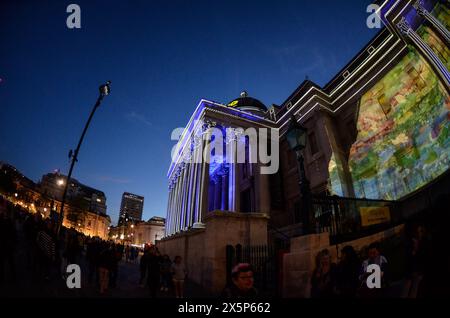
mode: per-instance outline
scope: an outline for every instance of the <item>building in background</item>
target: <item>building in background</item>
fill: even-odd
[[[121,225],[127,222],[131,222],[133,223],[138,222],[142,220],[143,209],[144,205],[144,197],[132,193],[124,192],[122,196],[119,219],[118,224]]]
[[[43,176],[41,181],[37,184],[25,176],[13,166],[5,163],[0,163],[0,192],[5,198],[27,210],[31,213],[40,213],[43,217],[52,219],[55,223],[57,221],[61,207],[62,194],[67,178],[58,172],[50,173]],[[63,226],[69,228],[73,228],[87,236],[97,236],[103,239],[108,239],[108,235],[109,227],[111,222],[110,218],[106,213],[106,197],[103,192],[80,183],[74,179],[71,180],[65,205],[65,214],[63,222]]]
[[[83,209],[94,213],[105,214],[107,209],[106,202],[106,196],[102,191],[92,188],[81,183],[77,180],[72,178],[67,191],[66,202]],[[39,184],[40,190],[43,194],[55,200],[62,201],[62,197],[67,180],[67,176],[63,175],[58,172],[52,172],[54,173],[49,173],[43,176]]]
[[[146,244],[154,245],[157,240],[162,239],[164,235],[165,219],[160,217],[151,217],[148,221],[126,222],[122,223],[115,227],[111,227],[109,237],[115,241],[121,243],[130,245],[143,246]]]

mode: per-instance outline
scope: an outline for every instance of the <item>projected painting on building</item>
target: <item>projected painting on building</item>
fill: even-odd
[[[348,161],[356,196],[377,199],[397,199],[419,188],[445,172],[450,164],[449,120],[450,98],[436,76],[417,52],[411,49],[407,56],[361,98],[357,125],[358,131],[356,142],[352,145]],[[339,180],[332,180],[339,175],[337,166],[334,162],[330,167],[331,189],[338,194],[340,189],[335,187],[339,185]]]
[[[441,3],[438,2],[436,6],[434,8],[431,13],[448,29],[450,29],[450,10],[445,4]]]

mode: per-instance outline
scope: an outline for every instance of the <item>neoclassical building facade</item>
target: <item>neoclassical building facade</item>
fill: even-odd
[[[270,215],[270,224],[278,228],[295,223],[300,200],[297,167],[294,153],[288,148],[285,138],[286,129],[293,118],[308,129],[308,141],[305,156],[306,171],[313,192],[350,197],[396,200],[416,190],[446,172],[449,166],[448,121],[450,76],[448,71],[450,67],[449,30],[450,18],[448,1],[384,1],[379,7],[385,26],[323,89],[310,81],[305,81],[280,106],[274,105],[267,107],[244,92],[240,97],[226,104],[203,100],[198,105],[181,137],[169,173],[169,198],[167,214],[166,237],[192,228],[203,228],[203,218],[209,211],[254,212]],[[210,163],[197,161],[211,146],[212,127],[224,131],[228,128],[250,128],[275,130],[279,143],[280,167],[276,174],[260,174],[261,163],[230,163],[215,156]],[[233,158],[241,145],[247,160],[253,155],[245,135],[225,134],[224,147],[229,151],[222,157]]]

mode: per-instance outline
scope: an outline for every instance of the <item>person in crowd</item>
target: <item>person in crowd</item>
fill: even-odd
[[[38,213],[34,215],[27,214],[23,225],[23,229],[25,240],[25,247],[27,251],[26,256],[26,262],[27,268],[35,268],[35,263],[34,261],[36,257],[37,249],[36,241],[38,230],[38,226],[39,222],[38,220],[42,216]]]
[[[187,273],[186,269],[181,256],[175,256],[174,261],[171,268],[171,272],[175,290],[175,294],[176,298],[183,298],[184,296],[184,283]]]
[[[111,250],[112,256],[112,260],[110,272],[110,284],[109,284],[111,288],[115,288],[117,284],[117,280],[119,269],[119,263],[122,258],[122,255],[116,245],[111,243],[112,245],[112,252]]]
[[[232,270],[231,277],[232,281],[231,286],[226,287],[222,293],[222,298],[253,298],[257,297],[258,293],[257,289],[254,286],[254,272],[253,268],[250,264],[246,263],[240,263],[235,266]]]
[[[99,243],[97,239],[95,238],[90,239],[87,244],[86,257],[88,264],[88,281],[91,285],[94,281],[98,284],[98,272],[99,250]]]
[[[74,231],[69,234],[66,250],[68,264],[78,264],[78,261],[81,255],[82,248],[79,241],[78,232]]]
[[[15,225],[13,221],[7,213],[6,206],[0,209],[0,284],[4,281],[6,274],[6,267],[8,267],[9,275],[12,280],[15,280],[15,262],[14,262],[16,239],[16,230]]]
[[[53,267],[56,261],[56,250],[57,252],[56,240],[52,226],[50,220],[46,220],[41,229],[37,235],[36,241],[38,248],[37,256],[38,260],[40,276],[46,280],[50,280],[52,272]]]
[[[428,231],[430,238],[429,253],[424,268],[424,275],[419,287],[418,297],[441,298],[450,296],[450,253],[447,252],[448,248],[448,224],[450,224],[450,215],[449,211],[450,201],[450,195],[443,193],[437,197],[433,208],[429,211],[430,215],[428,227]]]
[[[130,247],[127,245],[125,248],[125,261],[128,262],[130,261]]]
[[[385,290],[389,283],[388,278],[388,262],[386,258],[381,253],[381,248],[379,242],[374,242],[369,245],[367,255],[368,253],[368,258],[363,261],[360,276],[360,280],[361,286],[359,296],[366,298],[383,297],[385,293]],[[367,281],[368,277],[373,273],[368,271],[368,266],[374,264],[380,266],[380,276],[381,284],[380,288],[369,288],[367,285]]]
[[[160,282],[160,269],[161,257],[156,247],[152,246],[150,249],[149,255],[147,261],[147,281],[151,297],[155,298],[156,297]]]
[[[113,252],[112,245],[106,242],[102,244],[100,255],[99,253],[99,264],[98,262],[99,270],[98,268],[99,274],[99,280],[100,294],[103,295],[107,292],[109,284],[109,274],[112,267],[113,259]]]
[[[145,245],[143,254],[141,257],[139,267],[140,265],[140,275],[139,284],[142,288],[147,274],[149,257],[150,257],[150,247],[149,245]]]
[[[169,256],[166,254],[162,256],[161,267],[161,291],[166,292],[168,292],[172,279],[172,275],[171,271],[172,263]]]
[[[426,263],[429,258],[429,241],[427,236],[425,227],[422,225],[418,225],[414,227],[412,235],[408,240],[407,244],[406,275],[402,298],[417,298],[420,285],[423,278]]]
[[[331,260],[331,256],[328,250],[326,248],[317,254],[316,260],[316,267],[312,273],[311,282],[311,298],[332,298],[336,296],[337,290],[337,277],[336,266]]]
[[[359,278],[361,263],[356,252],[352,246],[348,245],[342,249],[341,254],[341,259],[337,267],[337,289],[339,296],[346,298],[351,298],[355,297],[359,286]]]

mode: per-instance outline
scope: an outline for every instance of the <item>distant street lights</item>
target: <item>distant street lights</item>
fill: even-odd
[[[91,121],[95,112],[100,105],[102,101],[105,96],[109,95],[110,91],[110,86],[111,82],[107,80],[107,82],[99,87],[99,95],[95,104],[91,112],[87,122],[85,126],[79,141],[77,147],[74,152],[70,151],[69,155],[71,162],[71,164],[65,185],[62,199],[59,220],[57,230],[58,236],[63,222],[64,216],[64,206],[66,198],[67,192],[74,166],[77,161],[78,154],[85,135]]]
[[[307,134],[307,129],[298,123],[294,115],[286,134],[286,138],[291,149],[296,152],[300,182],[299,181],[301,196],[301,209],[302,223],[305,234],[314,233],[312,210],[312,198],[309,181],[306,176],[304,165],[304,161],[303,150],[306,146]]]

